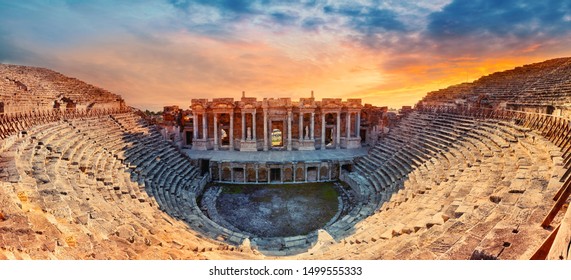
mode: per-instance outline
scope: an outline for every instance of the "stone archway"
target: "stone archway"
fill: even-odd
[[[285,182],[291,182],[293,179],[293,173],[292,168],[288,167],[286,167],[285,169],[284,167],[283,180]]]
[[[226,129],[222,128],[221,130],[220,128],[220,141],[221,146],[228,146],[230,143],[229,135]]]
[[[258,181],[261,182],[266,182],[268,180],[267,173],[267,169],[264,167],[262,167],[258,169]]]
[[[283,132],[279,128],[275,128],[272,130],[271,137],[271,146],[274,147],[283,147],[284,145],[283,136]]]
[[[328,180],[329,176],[328,169],[326,166],[322,166],[320,169],[320,174],[319,178],[322,180]]]
[[[231,179],[231,171],[229,167],[224,167],[222,170],[222,176],[221,181],[231,181],[232,177]]]
[[[248,168],[247,169],[247,175],[246,175],[248,183],[249,182],[256,182],[256,170],[254,168],[250,167]]]
[[[299,167],[296,170],[296,181],[300,182],[305,180],[304,175],[305,175],[304,172],[303,168]]]

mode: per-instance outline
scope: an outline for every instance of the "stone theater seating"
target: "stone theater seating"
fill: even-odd
[[[127,112],[69,119],[35,126],[17,139],[13,145],[2,153],[3,165],[2,182],[2,214],[3,218],[2,251],[4,258],[98,258],[197,258],[198,254],[210,251],[228,251],[231,256],[236,248],[216,241],[216,227],[211,228],[190,198],[185,196],[183,190],[192,189],[194,181],[198,175],[197,169],[190,166],[187,159],[171,145],[160,138],[158,132],[148,125],[137,115]],[[203,234],[210,234],[211,239],[197,237],[197,233],[189,232],[187,226],[176,217],[204,229]],[[101,247],[118,249],[105,250]]]
[[[570,59],[557,59],[487,76],[470,85],[464,84],[429,94],[363,157],[356,160],[352,171],[341,177],[357,191],[357,202],[348,210],[348,214],[328,225],[316,236],[277,240],[295,255],[278,257],[280,249],[271,247],[274,240],[249,240],[247,234],[211,221],[195,203],[210,175],[191,165],[190,160],[173,145],[162,138],[159,131],[135,110],[128,108],[114,96],[79,81],[33,68],[2,66],[2,100],[5,110],[0,118],[0,259],[256,259],[260,258],[331,259],[568,259],[571,213],[565,210],[571,189],[571,128],[564,105],[569,96],[568,92]],[[51,105],[62,93],[66,95],[66,102],[80,107],[62,110]],[[15,110],[19,101],[25,109],[35,106],[29,100],[36,96],[42,110]],[[539,113],[548,102],[559,115]],[[301,242],[310,247],[302,250],[294,245]],[[474,97],[486,93],[486,103]],[[267,246],[267,252],[260,253],[257,246]],[[510,103],[523,111],[509,110],[515,108],[501,103]],[[99,105],[81,107],[92,102]]]
[[[324,255],[318,250],[312,252],[313,256],[326,256],[330,258],[343,258],[348,255],[364,259],[442,259],[497,258],[508,259],[531,258],[540,243],[551,233],[540,226],[551,205],[545,202],[550,201],[561,185],[557,177],[562,171],[560,149],[535,131],[516,125],[511,121],[492,119],[482,119],[450,113],[418,111],[404,121],[364,157],[358,161],[352,179],[361,185],[369,197],[367,201],[381,201],[380,208],[372,213],[356,213],[354,232],[341,240],[340,244],[329,245]],[[369,217],[361,221],[359,215]]]

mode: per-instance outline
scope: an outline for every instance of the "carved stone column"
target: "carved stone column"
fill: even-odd
[[[218,113],[214,113],[213,120],[214,118],[214,150],[218,150],[219,146],[218,137],[218,124],[217,117]]]
[[[193,112],[193,140],[196,140],[198,137],[198,114],[195,112]]]
[[[259,164],[256,164],[255,169],[256,183],[260,182],[259,181]]]
[[[267,116],[267,111],[264,107],[263,112],[263,129],[264,145],[263,149],[264,151],[268,151],[268,136],[267,121],[268,123]]]
[[[292,150],[292,131],[291,127],[292,123],[292,114],[291,110],[288,110],[288,120],[287,118],[288,126],[288,139],[287,150],[290,151]]]
[[[303,114],[301,111],[299,114],[299,141],[301,142],[303,139]]]
[[[311,114],[310,131],[310,139],[313,140],[314,140],[314,128],[315,114],[313,111]]]
[[[230,182],[235,182],[234,175],[234,166],[232,163],[230,166],[231,175]]]
[[[325,118],[325,113],[322,112],[321,114],[322,120],[321,129],[322,127],[321,140],[321,148],[323,151],[326,147],[325,146],[325,131],[326,127]]]
[[[207,140],[207,136],[208,132],[207,127],[207,115],[205,111],[202,115],[203,115],[203,120],[202,118],[203,126],[203,140]]]
[[[347,141],[350,138],[351,134],[351,113],[349,112],[347,112],[346,119],[346,135]]]
[[[257,137],[256,139],[256,112],[252,112],[252,140],[256,141]]]
[[[297,170],[295,163],[296,162],[292,162],[292,167],[293,171],[292,169],[293,173],[293,179],[292,177],[293,182],[296,182],[296,168]]]
[[[218,179],[220,180],[217,180],[221,182],[223,181],[222,178],[222,166],[220,162],[217,163],[218,167]]]
[[[230,125],[229,138],[230,142],[229,143],[229,147],[230,151],[233,151],[234,149],[234,114],[233,109],[231,113],[230,111]]]
[[[308,182],[308,176],[307,163],[304,163],[304,176],[305,182]]]
[[[361,116],[360,112],[357,112],[356,117],[356,137],[360,137],[360,130]]]
[[[244,141],[245,141],[246,128],[245,125],[245,114],[246,113],[242,112],[242,127],[241,140]]]
[[[341,120],[340,115],[340,111],[335,114],[337,114],[336,127],[336,137],[335,141],[336,149],[340,149],[340,122]]]

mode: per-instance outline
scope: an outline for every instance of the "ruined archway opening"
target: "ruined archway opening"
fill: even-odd
[[[277,128],[276,128],[272,130],[271,137],[271,143],[272,147],[283,147],[283,134],[281,130]]]
[[[336,118],[334,114],[330,113],[327,113],[325,117],[325,144],[326,148],[334,148],[335,143],[334,138],[336,133],[335,128],[336,130]]]
[[[220,141],[222,146],[229,146],[230,142],[229,134],[228,133],[226,129],[222,128],[220,132],[221,137]]]

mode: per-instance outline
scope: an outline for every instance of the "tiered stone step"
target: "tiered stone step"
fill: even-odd
[[[421,119],[438,119],[440,124],[445,122],[451,126],[464,128],[449,134],[441,141],[452,141],[446,137],[458,136],[458,140],[447,144],[448,150],[432,156],[420,165],[411,169],[401,187],[397,189],[382,202],[378,212],[345,230],[352,232],[337,240],[337,244],[327,247],[327,251],[313,253],[328,258],[340,258],[347,253],[364,259],[472,259],[489,258],[498,259],[529,258],[549,231],[539,227],[538,217],[544,216],[548,210],[541,203],[551,198],[558,188],[549,184],[555,163],[550,154],[552,144],[542,139],[540,144],[538,134],[533,141],[529,132],[524,133],[516,125],[493,121],[488,122],[482,121],[476,122],[464,117],[449,117],[445,115],[426,117]],[[379,151],[372,151],[368,157],[381,157],[385,164],[375,164],[375,160],[365,160],[356,173],[367,172],[377,174],[372,166],[382,169],[390,161],[407,162]],[[394,133],[390,145],[393,155],[403,147],[396,146],[400,133]],[[362,180],[362,184],[373,182],[384,182],[380,177],[372,180]],[[525,237],[528,232],[537,238],[527,241]],[[378,144],[374,149],[386,148],[387,142]],[[360,175],[355,174],[351,178],[363,178],[368,176]],[[437,133],[445,128],[440,125]],[[409,133],[401,136],[411,138]]]

